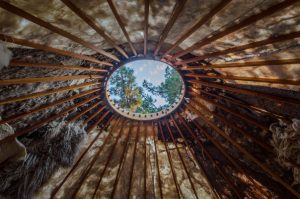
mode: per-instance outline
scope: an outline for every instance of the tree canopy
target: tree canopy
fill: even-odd
[[[158,86],[154,86],[152,83],[145,80],[143,83],[143,87],[148,90],[148,91],[154,95],[158,95],[162,97],[167,101],[169,105],[173,104],[178,96],[180,95],[182,87],[182,84],[181,79],[176,70],[172,68],[168,67],[165,70],[165,81],[163,82]]]
[[[166,67],[164,76],[165,78],[163,82],[159,85],[155,86],[150,82],[144,80],[142,85],[140,86],[136,83],[136,79],[133,69],[125,66],[122,66],[114,72],[109,81],[109,87],[110,93],[113,97],[114,102],[123,108],[137,113],[153,113],[158,112],[168,107],[175,102],[176,99],[180,94],[182,86],[181,79],[178,74],[176,70],[170,67]],[[154,105],[157,102],[154,96],[159,96],[165,100],[167,104],[158,106]]]

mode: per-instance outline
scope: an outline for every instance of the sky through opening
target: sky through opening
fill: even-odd
[[[116,70],[109,79],[107,88],[110,94],[110,98],[120,107],[128,110],[132,112],[143,113],[155,113],[167,108],[174,103],[181,93],[182,85],[182,80],[177,71],[166,63],[154,60],[138,60],[127,63]]]

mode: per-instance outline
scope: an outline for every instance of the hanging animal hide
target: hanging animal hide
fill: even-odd
[[[71,166],[82,144],[86,134],[85,130],[78,125],[70,124],[65,125],[63,122],[52,122],[41,128],[29,136],[32,138],[24,138],[21,140],[27,148],[28,153],[24,161],[7,161],[0,165],[0,194],[6,198],[23,199],[29,199],[59,168]]]
[[[300,164],[300,120],[296,119],[293,119],[291,123],[280,120],[279,123],[274,123],[270,125],[270,131],[273,133],[272,138],[272,144],[276,150],[278,162],[283,166],[287,168],[292,169],[294,178],[294,180],[293,184],[299,184],[300,182],[300,171],[297,167],[290,163],[290,161],[292,161],[297,164]]]
[[[12,57],[12,52],[6,47],[4,43],[0,43],[0,71],[3,67],[7,67],[9,64]]]
[[[0,164],[4,162],[9,160],[12,161],[24,160],[24,159],[26,156],[26,149],[24,145],[16,139],[14,139],[10,141],[2,144],[0,146]],[[4,124],[0,125],[0,140],[1,140],[13,134],[14,134],[14,129],[8,124]],[[0,118],[1,120],[1,116]]]

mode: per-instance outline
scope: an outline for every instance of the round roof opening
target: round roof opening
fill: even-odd
[[[145,59],[141,60],[137,60],[129,62],[121,66],[114,71],[109,78],[106,85],[106,96],[109,103],[115,111],[128,118],[139,120],[150,120],[160,118],[174,111],[179,105],[183,99],[185,90],[183,79],[176,69],[164,62],[154,60]]]

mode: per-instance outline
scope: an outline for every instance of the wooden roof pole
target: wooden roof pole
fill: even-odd
[[[159,52],[162,45],[164,41],[167,37],[168,34],[171,29],[182,11],[187,0],[179,0],[181,1],[176,1],[176,3],[173,11],[170,18],[169,19],[163,31],[160,36],[159,40],[154,52],[154,55],[158,55]]]
[[[76,198],[76,196],[82,185],[84,181],[90,172],[96,162],[99,157],[99,156],[103,150],[104,146],[106,146],[107,143],[111,136],[112,132],[109,132],[107,136],[105,138],[103,144],[99,147],[98,148],[98,149],[92,160],[87,166],[84,172],[85,172],[83,178],[80,179],[80,183],[76,190],[72,193],[72,197],[70,198]]]
[[[72,80],[79,80],[84,79],[82,80],[91,79],[100,79],[104,78],[104,76],[96,75],[77,75],[75,76],[59,76],[41,77],[26,78],[12,79],[1,79],[0,82],[1,87],[3,85],[22,84],[34,83],[49,82],[65,81]]]
[[[241,101],[236,100],[227,96],[221,96],[202,90],[201,91],[201,92],[211,96],[217,97],[218,99],[222,99],[230,102],[236,105],[256,111],[266,114],[267,114],[273,117],[278,118],[283,118],[288,119],[288,116],[271,112],[268,110],[263,109],[265,108],[254,106],[256,105],[249,104],[245,102],[245,103]],[[200,94],[198,89],[192,86],[187,87],[191,89],[191,90],[199,95]],[[214,87],[206,86],[210,88],[216,88]]]
[[[203,121],[211,128],[221,136],[225,139],[236,148],[237,148],[239,152],[243,153],[246,157],[248,159],[253,162],[258,166],[265,172],[272,177],[273,180],[279,183],[295,196],[299,198],[300,198],[300,194],[292,188],[289,184],[284,181],[276,174],[268,168],[265,164],[260,162],[259,160],[249,153],[242,147],[238,143],[233,140],[225,133],[220,129],[212,122],[200,113],[197,109],[193,108],[196,112],[196,113],[201,119]],[[189,104],[187,104],[187,107],[189,108],[193,107]]]
[[[257,137],[250,133],[247,133],[246,131],[239,127],[235,125],[224,117],[208,109],[203,105],[199,103],[192,99],[192,102],[196,104],[201,107],[208,112],[210,112],[213,116],[217,118],[230,128],[235,130],[246,137],[252,140],[262,148],[270,153],[274,156],[276,154],[272,146],[267,143],[257,139]],[[293,161],[289,160],[286,161],[290,163],[294,166],[300,168],[300,165]]]
[[[290,85],[294,85],[299,86],[300,84],[300,80],[293,80],[269,78],[248,77],[239,76],[223,75],[217,75],[213,76],[211,75],[195,74],[187,73],[189,74],[184,74],[184,76],[189,77],[195,77],[213,79],[232,80],[249,81],[271,83],[275,84]]]
[[[250,139],[252,140],[258,145],[262,148],[270,153],[274,153],[274,152],[271,146],[267,143],[260,140],[254,135],[250,133],[248,133],[244,130],[236,125],[232,122],[231,122],[224,117],[212,111],[211,111],[205,107],[205,106],[200,103],[199,103],[194,100],[191,101],[191,102],[202,108],[210,113],[216,118],[221,121],[227,126],[234,130],[235,130],[245,137]]]
[[[143,185],[144,189],[144,199],[148,198],[147,197],[147,168],[148,170],[147,165],[147,140],[148,130],[147,126],[148,128],[147,124],[145,124],[144,135],[144,144],[143,142],[144,146],[144,181]],[[150,157],[149,159],[150,162]],[[150,156],[150,154],[148,155]],[[154,194],[155,196],[155,193]]]
[[[41,120],[38,122],[30,126],[26,127],[23,129],[17,131],[13,134],[1,140],[0,139],[0,144],[13,140],[13,139],[26,134],[50,122],[67,114],[71,111],[75,110],[76,108],[81,106],[97,98],[98,98],[98,96],[94,96],[92,97],[87,99],[80,102],[81,103],[76,103],[76,104],[54,115],[53,115]]]
[[[183,35],[178,39],[177,40],[164,54],[163,57],[167,56],[170,52],[174,50],[177,46],[190,36],[203,25],[209,21],[219,12],[231,2],[233,0],[223,0],[218,4],[209,12],[205,15],[195,24],[189,29],[183,33]]]
[[[44,50],[45,51],[62,55],[67,56],[78,59],[83,60],[89,61],[98,64],[110,66],[114,66],[111,63],[107,62],[101,61],[93,57],[67,51],[56,48],[51,47],[43,44],[40,44],[29,41],[25,39],[21,39],[9,36],[4,34],[0,34],[0,40],[4,41],[5,42],[13,43],[18,45],[30,47],[36,49]]]
[[[98,139],[99,137],[102,133],[101,129],[98,134],[95,137],[84,151],[77,160],[75,164],[74,164],[70,170],[61,182],[55,187],[51,193],[51,195],[50,199],[53,199],[58,192],[70,176],[75,170],[76,169],[83,158],[94,144]],[[117,124],[120,119],[120,116],[114,124],[114,127]],[[115,118],[111,117],[108,122],[108,124]]]
[[[168,123],[165,118],[165,122],[167,126],[168,132],[172,140],[173,144],[174,144],[178,155],[180,159],[181,163],[183,166],[185,173],[187,174],[188,180],[191,186],[193,193],[197,199],[199,199],[199,198],[196,191],[194,183],[192,181],[192,176],[191,178],[189,171],[188,173],[187,167],[184,161],[181,153],[178,147],[177,142],[176,142],[173,134]],[[174,124],[176,129],[177,129],[178,132],[178,126],[175,124]],[[173,117],[172,120],[173,122]]]
[[[243,120],[247,123],[253,124],[255,126],[259,128],[268,132],[269,130],[268,126],[265,124],[260,123],[262,122],[257,121],[249,116],[240,114],[239,112],[232,110],[219,103],[218,103],[213,100],[211,100],[203,96],[199,95],[194,92],[188,92],[189,94],[193,96],[201,99],[216,106],[217,107],[237,117],[242,119]]]
[[[298,2],[298,0],[286,0],[270,7],[263,11],[257,14],[251,16],[245,19],[241,22],[222,31],[214,35],[210,35],[195,44],[188,48],[172,56],[173,59],[176,58],[180,57],[184,55],[202,47],[208,44],[226,36],[243,28],[260,20],[273,14],[290,6]]]
[[[247,174],[247,173],[233,158],[230,154],[226,153],[226,149],[218,142],[211,137],[197,122],[193,121],[192,121],[199,130],[204,134],[206,138],[212,142],[215,146],[227,159],[238,171],[242,173]],[[271,197],[269,193],[265,190],[261,188],[259,183],[254,179],[250,176],[248,176],[251,183],[255,188],[259,190],[260,193],[268,197],[269,198]]]
[[[9,65],[11,67],[26,67],[43,68],[47,68],[64,69],[76,70],[83,71],[87,71],[104,72],[108,72],[108,70],[97,68],[90,67],[90,68],[80,66],[68,65],[60,65],[54,64],[36,63],[30,63],[21,61],[13,60],[12,60]]]
[[[212,186],[211,179],[210,180],[206,172],[203,164],[199,160],[196,156],[196,154],[194,150],[192,149],[190,145],[187,141],[185,137],[186,133],[184,135],[182,132],[178,126],[177,121],[173,119],[174,124],[178,127],[178,128],[180,135],[183,139],[190,152],[193,156],[194,160],[196,161],[198,166],[202,171],[204,175],[204,177],[209,185],[212,191],[214,192],[215,196],[221,199],[220,195],[219,194],[216,189]],[[178,115],[179,119],[184,126],[189,132],[189,134],[193,136],[190,128],[187,124],[186,122],[180,114],[180,113],[176,115]],[[198,138],[194,137],[192,138],[195,140]],[[183,112],[183,111],[181,108],[180,110]],[[171,117],[173,118],[172,114]]]
[[[300,103],[300,101],[296,99],[286,97],[282,97],[274,95],[256,91],[254,91],[247,89],[242,89],[230,86],[228,86],[224,84],[215,83],[207,82],[196,80],[188,80],[187,82],[194,84],[198,84],[204,86],[221,89],[225,89],[224,90],[240,94],[242,94],[257,97],[259,97],[275,101],[281,103],[286,103],[295,105],[299,105]]]
[[[132,129],[133,125],[132,123],[134,122],[130,121],[129,120],[130,124],[129,131],[128,130],[126,141],[126,145],[122,153],[121,158],[120,160],[118,169],[115,181],[114,182],[113,189],[110,195],[110,198],[114,198],[115,193],[116,191],[120,176],[121,171],[123,167],[123,165],[125,161],[127,152],[128,152],[129,146],[129,138],[131,138],[132,134]],[[94,199],[94,197],[92,198]]]
[[[164,134],[161,124],[160,120],[159,122],[158,120],[159,129],[161,133],[163,141],[167,155],[171,170],[172,175],[177,193],[178,199],[180,199],[183,195],[178,184],[178,183],[175,171],[173,167],[173,164],[171,156],[169,151],[168,148]]]
[[[107,107],[104,106],[102,106],[98,108],[98,110],[93,113],[82,123],[82,127],[83,127],[88,124],[88,122],[92,120],[94,118]]]
[[[140,130],[141,125],[140,123],[142,122],[138,122],[137,132],[135,137],[134,144],[134,149],[132,157],[132,160],[129,172],[130,172],[129,177],[129,186],[126,196],[127,199],[129,199],[131,194],[132,180],[133,176],[133,172],[135,164],[135,160],[137,145],[140,135],[141,131]]]
[[[259,41],[254,42],[247,44],[226,49],[221,51],[217,51],[215,52],[202,55],[198,56],[194,58],[188,59],[182,61],[178,61],[177,64],[186,64],[195,62],[203,60],[207,58],[215,57],[223,55],[227,55],[227,54],[236,52],[248,49],[255,48],[262,46],[279,42],[283,42],[289,40],[295,39],[300,37],[300,31],[296,31],[298,32],[294,32],[280,35],[276,36],[272,36],[267,39]]]
[[[110,36],[106,34],[104,30],[97,25],[96,24],[91,18],[90,16],[89,16],[85,13],[73,3],[69,0],[60,0],[68,7],[79,17],[84,21],[94,30],[110,44],[120,53],[126,58],[128,59],[129,58],[125,51],[117,45],[117,44]]]
[[[53,25],[39,18],[34,16],[27,12],[13,5],[8,3],[3,0],[0,0],[0,7],[10,12],[26,19],[51,31],[71,40],[82,45],[83,46],[93,50],[99,53],[116,61],[120,61],[116,56],[101,49],[88,42],[87,42],[76,36]]]
[[[130,39],[128,32],[127,32],[124,24],[117,10],[114,2],[112,1],[114,0],[107,0],[108,3],[118,23],[124,35],[125,36],[130,47],[135,56],[137,55],[137,53]]]
[[[148,31],[149,21],[148,23],[149,17],[149,6],[150,2],[149,1],[151,0],[144,0],[144,53],[145,57],[147,55],[148,45]]]
[[[92,106],[88,107],[83,111],[76,115],[72,117],[67,119],[67,123],[69,123],[73,122],[77,120],[82,116],[87,113],[91,110],[100,105],[101,105],[102,101],[98,101],[100,102],[95,102]]]
[[[47,109],[70,101],[96,92],[100,90],[99,88],[95,88],[75,95],[65,98],[43,105],[31,110],[15,115],[13,115],[9,117],[5,117],[0,120],[0,125],[6,123],[11,123],[21,118],[41,111]]]
[[[202,149],[202,150],[206,155],[211,162],[214,168],[217,169],[218,172],[226,182],[227,185],[229,185],[238,198],[241,199],[243,198],[238,191],[235,186],[231,179],[228,176],[218,165],[216,162],[216,161],[212,156],[206,149],[203,142],[199,139],[198,138],[195,134],[190,128],[188,125],[185,125],[185,126],[188,130],[188,132],[192,135],[194,139],[197,143]],[[220,193],[217,194],[220,195]]]
[[[268,60],[258,61],[240,62],[235,62],[220,64],[204,65],[194,66],[190,66],[186,65],[186,67],[181,67],[179,70],[189,71],[202,69],[206,69],[225,68],[233,68],[238,67],[236,68],[247,67],[257,67],[262,66],[277,67],[280,65],[296,64],[300,64],[300,59],[284,59],[280,60]]]
[[[228,96],[224,96],[211,93],[212,92],[208,92],[204,90],[202,90],[200,91],[193,87],[189,87],[191,90],[199,95],[202,93],[203,93],[210,96],[214,97],[219,100],[224,100],[231,103],[232,104],[245,108],[252,111],[259,112],[265,115],[267,115],[274,118],[281,118],[288,119],[287,116],[283,115],[280,115],[276,113],[273,113],[269,111],[262,108],[258,107],[254,105],[249,104],[240,100],[235,99]]]
[[[124,133],[124,123],[126,123],[126,119],[122,118],[121,121],[121,123],[119,127],[121,127],[121,128],[117,130],[119,132],[117,136],[113,138],[115,138],[116,139],[109,154],[103,170],[102,171],[100,175],[100,177],[98,181],[94,191],[92,199],[93,198],[94,198],[99,188],[102,181],[102,179],[106,171],[111,160],[117,144],[118,144],[120,138],[122,134],[123,131]],[[126,145],[123,150],[124,152],[126,148]],[[129,133],[128,132],[127,137],[129,137]],[[111,130],[112,133],[115,130]],[[126,140],[128,141],[127,138]],[[117,128],[117,125],[116,126]]]
[[[73,193],[71,198],[76,198],[76,196],[81,187],[83,183],[86,179],[91,170],[99,156],[103,148],[106,144],[106,143],[103,143],[99,148],[95,155],[94,155],[92,159],[89,163],[85,169],[83,176],[79,179],[78,185]],[[115,127],[117,127],[117,123],[118,125],[121,120],[121,124],[123,124],[124,120],[119,117],[115,124],[112,126],[112,130],[110,131],[109,132],[108,137],[107,135],[104,142],[107,140],[106,138],[110,138],[113,139],[114,137],[113,135]],[[121,132],[120,130],[117,136],[117,139],[113,145],[114,148],[116,144],[117,143],[120,136],[121,136]]]
[[[89,82],[87,83],[80,84],[78,85],[68,86],[56,89],[48,90],[40,92],[30,94],[17,97],[8,98],[3,100],[0,100],[0,105],[3,105],[8,104],[25,100],[30,99],[36,98],[38,97],[45,96],[49,95],[66,91],[75,90],[82,88],[88,87],[101,84],[100,82]]]
[[[103,121],[103,120],[110,112],[111,111],[107,111],[100,117],[99,118],[93,125],[92,125],[87,129],[87,133],[90,133],[99,123]]]
[[[153,122],[151,123],[152,131],[152,135],[154,144],[155,156],[156,168],[157,170],[158,182],[160,197],[160,199],[164,199],[163,198],[162,183],[160,171],[159,165],[159,161],[157,151],[156,140],[155,136],[156,132],[155,130],[156,130]]]

